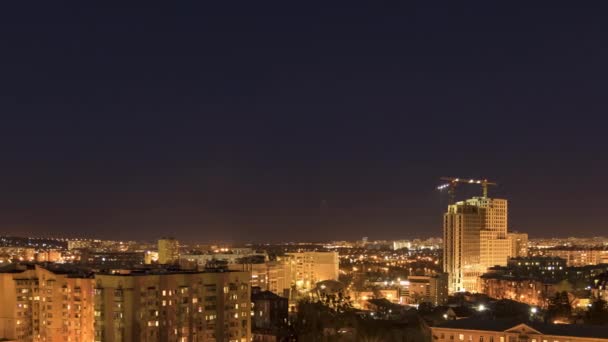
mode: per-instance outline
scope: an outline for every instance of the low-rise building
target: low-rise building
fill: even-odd
[[[260,342],[275,342],[284,341],[289,335],[289,326],[288,317],[289,303],[287,298],[279,296],[269,291],[265,291],[253,286],[251,299],[252,303],[252,333],[253,341]]]
[[[146,252],[103,252],[88,250],[82,250],[80,258],[80,263],[96,268],[131,268],[145,264]]]
[[[481,285],[481,292],[492,298],[513,300],[525,303],[533,306],[546,307],[550,298],[554,296],[558,291],[557,282],[544,280],[519,277],[501,276],[495,276],[491,274],[486,274],[480,277]]]
[[[30,262],[35,260],[36,252],[34,248],[18,247],[0,247],[0,262],[5,263],[9,263],[13,261],[28,261]]]
[[[589,290],[593,284],[594,278],[600,274],[608,271],[608,265],[604,264],[578,267],[563,267],[563,260],[554,258],[532,258],[513,259],[510,267],[494,267],[480,277],[480,292],[494,298],[516,300],[531,305],[546,307],[549,299],[559,292],[566,291],[573,295],[578,292]]]
[[[559,325],[535,323],[507,320],[496,320],[473,318],[455,320],[447,321],[439,325],[431,327],[432,340],[439,342],[520,342],[524,341],[529,342],[593,342],[608,341],[608,327],[604,326]]]
[[[265,253],[260,253],[253,251],[247,254],[239,253],[234,253],[232,252],[200,254],[185,254],[180,256],[180,265],[187,265],[193,268],[204,268],[207,263],[218,261],[224,262],[229,265],[241,264],[245,261],[246,264],[249,259],[263,262],[268,260],[268,255]]]
[[[448,278],[446,273],[438,273],[440,274],[425,276],[409,276],[407,280],[400,287],[400,294],[401,302],[405,304],[419,304],[424,302],[428,302],[434,305],[442,305],[446,303],[448,298]]]
[[[553,274],[558,273],[563,270],[568,266],[565,259],[557,257],[540,257],[518,257],[509,259],[506,267],[520,274],[529,274],[536,275]]]
[[[608,263],[608,249],[601,247],[578,247],[574,246],[572,247],[557,247],[539,250],[538,253],[545,256],[558,257],[566,260],[568,266],[579,266],[594,265],[604,263]]]

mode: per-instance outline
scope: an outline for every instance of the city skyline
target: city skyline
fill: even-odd
[[[435,190],[441,176],[488,178],[500,185],[489,190],[492,197],[509,199],[511,229],[528,233],[532,237],[601,235],[606,228],[604,217],[608,140],[604,138],[606,51],[603,46],[608,25],[602,16],[603,4],[567,4],[507,6],[500,4],[365,4],[305,6],[294,4],[181,4],[172,8],[148,3],[145,8],[43,3],[34,7],[12,2],[0,15],[0,34],[6,46],[0,59],[2,73],[0,151],[3,157],[0,232],[10,235],[136,239],[144,232],[156,238],[170,233],[183,240],[243,242],[324,241],[361,238],[386,239],[441,235],[441,219],[448,198]],[[463,189],[459,199],[478,194],[478,189]]]
[[[608,78],[608,3],[602,2],[363,2],[176,2],[114,3],[95,1],[73,3],[12,1],[0,10],[0,243],[0,341],[29,342],[329,342],[608,342],[608,231],[606,223],[608,158],[606,82]]]

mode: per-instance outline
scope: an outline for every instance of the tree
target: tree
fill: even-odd
[[[423,302],[419,304],[418,309],[418,313],[422,316],[429,315],[433,313],[434,309],[434,305],[430,302]]]
[[[604,299],[598,298],[592,303],[589,309],[586,314],[585,322],[589,324],[600,325],[608,324],[608,304]]]
[[[559,321],[568,322],[572,314],[572,310],[569,297],[567,292],[563,291],[556,293],[553,297],[549,299],[549,303],[547,311],[547,318],[551,321]]]
[[[353,273],[351,272],[347,272],[349,273],[343,273],[339,274],[339,276],[338,280],[346,287],[347,287],[353,283],[354,277]]]

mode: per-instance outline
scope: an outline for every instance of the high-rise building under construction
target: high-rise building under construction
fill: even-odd
[[[443,226],[444,240],[443,263],[444,272],[448,273],[448,284],[450,292],[468,291],[477,291],[478,285],[478,277],[490,267],[498,265],[505,266],[511,254],[511,245],[507,233],[508,222],[507,217],[508,209],[507,200],[491,198],[485,197],[475,197],[449,205],[447,211],[444,215]]]

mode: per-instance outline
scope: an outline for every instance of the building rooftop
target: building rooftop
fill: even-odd
[[[159,275],[186,274],[198,274],[221,273],[230,273],[241,272],[243,271],[230,270],[221,268],[217,269],[193,270],[185,270],[177,268],[142,268],[140,269],[119,269],[105,270],[101,270],[96,273],[100,275],[119,276],[136,276]]]
[[[30,270],[34,270],[37,266],[58,275],[68,275],[68,277],[81,278],[90,278],[94,275],[90,268],[75,264],[40,263],[29,263],[13,263],[0,267],[0,273],[21,273]]]
[[[608,246],[579,246],[573,245],[575,246],[555,246],[547,248],[546,250],[567,251],[580,251],[585,250],[583,251],[592,250],[597,250],[601,251],[608,250]]]
[[[252,300],[276,300],[285,299],[286,301],[286,298],[279,296],[276,294],[270,291],[261,291],[256,293],[252,293]]]
[[[595,326],[585,325],[563,324],[547,324],[536,322],[526,322],[514,320],[486,319],[474,318],[448,321],[435,327],[465,330],[495,331],[503,332],[522,324],[524,324],[533,329],[545,335],[580,337],[608,338],[608,326]]]
[[[525,257],[513,257],[508,260],[511,261],[539,261],[537,260],[548,261],[552,260],[555,261],[563,261],[565,262],[566,260],[562,258],[553,256],[529,256]]]

